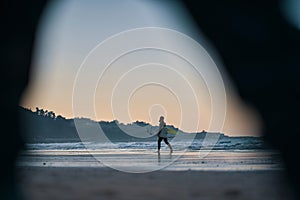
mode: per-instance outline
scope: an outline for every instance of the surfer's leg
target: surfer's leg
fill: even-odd
[[[163,138],[159,137],[158,140],[158,151],[160,151],[161,146],[161,142]]]
[[[164,142],[167,144],[170,149],[171,154],[173,151],[172,147],[169,143],[167,139],[168,138],[164,138]]]
[[[170,149],[171,154],[173,151],[173,149],[171,145],[169,143],[168,146]]]
[[[163,138],[163,139],[165,143],[165,144],[169,145],[168,139],[167,138]]]

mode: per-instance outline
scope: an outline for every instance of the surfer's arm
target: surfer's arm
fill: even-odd
[[[156,135],[159,136],[161,132],[162,128],[163,130],[163,125],[162,127],[159,127],[159,130]]]

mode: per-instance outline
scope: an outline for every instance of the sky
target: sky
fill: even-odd
[[[260,118],[256,111],[240,99],[222,64],[220,57],[217,52],[197,27],[182,5],[173,1],[122,0],[117,1],[105,0],[101,1],[93,0],[88,1],[80,0],[75,1],[66,0],[64,1],[54,1],[49,4],[43,15],[38,29],[32,66],[30,83],[23,96],[21,106],[34,110],[37,107],[52,111],[67,118],[80,117],[87,117],[98,121],[102,120],[109,121],[116,119],[124,123],[128,123],[138,120],[158,124],[159,115],[165,115],[167,123],[180,128],[185,131],[220,131],[232,136],[259,135],[262,126]],[[131,48],[145,41],[151,41],[158,45],[170,48],[183,47],[183,54],[196,56],[201,54],[200,50],[189,45],[190,40],[181,42],[180,38],[170,37],[162,31],[157,33],[153,32],[127,36],[123,35],[111,42],[104,42],[116,34],[133,29],[139,29],[144,27],[158,27],[177,31],[185,34],[204,46],[217,65],[224,82],[226,94],[226,102],[222,101],[222,99],[212,100],[210,88],[217,88],[212,91],[216,94],[223,93],[214,84],[218,83],[217,75],[205,76],[210,73],[204,70],[214,70],[205,65],[205,61],[200,61],[199,68],[205,73],[199,74],[190,64],[180,57],[169,52],[152,49],[145,49],[131,52],[115,60],[104,73],[100,73],[104,68],[106,56],[113,55],[125,48]],[[226,103],[226,114],[223,129],[213,128],[210,123],[212,118],[221,118],[222,109],[218,117],[218,106]],[[74,113],[74,102],[76,102],[76,108]],[[127,37],[131,38],[129,43]],[[82,88],[77,90],[77,86]],[[101,43],[99,48],[95,49]]]

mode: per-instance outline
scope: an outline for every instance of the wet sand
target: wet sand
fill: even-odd
[[[203,200],[210,199],[234,199],[249,200],[253,199],[262,200],[272,200],[293,199],[289,188],[281,170],[263,170],[241,171],[193,171],[189,170],[183,171],[166,171],[162,170],[149,173],[126,173],[102,167],[18,167],[17,170],[19,174],[18,181],[25,197],[32,200],[46,200],[51,199],[62,200],[105,199],[151,200],[156,199],[199,199]]]

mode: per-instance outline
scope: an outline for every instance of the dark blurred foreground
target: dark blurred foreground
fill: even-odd
[[[0,103],[1,109],[0,121],[1,125],[1,139],[0,151],[2,158],[0,173],[0,200],[11,199],[19,199],[20,195],[16,189],[14,167],[17,155],[23,143],[19,128],[19,110],[18,106],[21,95],[27,83],[35,31],[38,21],[40,15],[45,2],[44,0],[28,0],[24,1],[8,0],[0,2],[1,8],[0,16],[1,15],[1,59],[0,79],[1,97]]]
[[[283,1],[269,0],[262,1],[254,0],[246,0],[242,1],[234,0],[227,1],[219,0],[200,1],[184,0],[186,6],[201,29],[218,51],[226,67],[235,83],[238,88],[240,94],[245,101],[253,105],[259,112],[262,117],[265,126],[263,132],[267,139],[273,146],[281,151],[287,170],[290,181],[293,183],[295,191],[299,192],[300,181],[299,176],[300,162],[297,160],[299,148],[300,130],[299,122],[300,106],[299,102],[300,98],[300,34],[299,30],[289,24],[287,20],[283,17],[282,8],[281,8]]]
[[[167,171],[161,170],[149,173],[126,173],[106,168],[102,168],[90,167],[86,168],[82,167],[63,167],[59,168],[53,167],[23,167],[19,169],[22,178],[19,182],[22,187],[25,197],[31,200],[45,200],[62,199],[81,200],[85,199],[92,200],[106,199],[113,200],[151,200],[155,199],[172,200],[200,200],[204,199],[217,200],[292,200],[290,191],[286,184],[286,179],[282,175],[282,171],[273,170],[261,171],[196,171],[192,170],[180,171]]]

